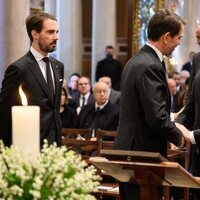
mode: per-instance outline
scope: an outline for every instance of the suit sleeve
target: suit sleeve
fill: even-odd
[[[143,77],[139,82],[140,84],[138,90],[144,113],[146,122],[151,129],[156,133],[157,133],[158,137],[162,137],[166,140],[175,144],[175,145],[179,145],[181,141],[182,135],[181,137],[181,132],[176,128],[175,124],[171,121],[169,113],[167,111],[169,105],[166,105],[167,103],[166,99],[169,98],[169,93],[165,75],[164,71],[160,69],[160,66],[149,66],[146,70],[143,75]]]
[[[195,90],[196,81],[194,80],[192,84],[192,87],[191,92],[188,93],[188,100],[186,105],[183,111],[179,116],[177,120],[178,123],[182,124],[187,127],[190,131],[193,127],[195,122]],[[195,140],[198,145],[200,145],[200,129],[196,129],[195,131],[194,129],[194,134]],[[197,108],[196,108],[197,110],[199,109]]]
[[[5,73],[4,79],[2,83],[2,86],[0,94],[0,139],[2,139],[5,145],[8,146],[11,144],[11,107],[14,105],[19,105],[21,102],[19,97],[18,86],[19,88],[20,77],[18,68],[14,66],[9,66],[11,67],[8,67]]]
[[[17,67],[13,65],[8,67],[5,73],[3,83],[2,81],[2,86],[0,96],[0,103],[5,103],[7,104],[9,102],[17,103],[16,100],[18,96],[19,98],[19,94],[18,90],[20,81],[20,73]],[[16,98],[11,98],[11,97],[15,97]]]
[[[194,86],[193,84],[192,90],[189,94],[188,92],[188,97],[186,105],[182,113],[181,113],[176,121],[181,124],[184,125],[187,129],[191,129],[193,126],[194,122],[195,110],[194,93]]]
[[[200,58],[199,60],[200,56],[200,53],[196,53],[198,54],[194,55],[192,62],[191,73],[189,81],[188,92],[187,98],[188,96],[189,98],[189,94],[192,90],[193,83],[196,73],[197,75],[198,70],[200,67],[199,68],[200,62]],[[187,99],[188,101],[188,98]]]

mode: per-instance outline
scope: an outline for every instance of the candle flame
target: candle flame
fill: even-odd
[[[28,104],[26,96],[22,89],[22,87],[20,84],[19,89],[19,93],[21,98],[22,104],[22,105],[27,106]]]

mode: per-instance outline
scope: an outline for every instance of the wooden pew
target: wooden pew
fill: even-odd
[[[82,155],[83,159],[88,160],[88,159],[92,152],[97,150],[98,144],[98,142],[96,141],[91,141],[90,138],[92,134],[92,131],[89,129],[79,129],[67,128],[63,128],[62,131],[62,145],[65,145],[69,148],[67,149],[71,149]],[[84,139],[86,140],[81,139],[77,139],[80,135],[86,138]]]
[[[106,199],[107,196],[111,196],[112,197],[116,200],[120,200],[119,190],[115,190],[116,187],[117,189],[119,185],[117,181],[106,173],[104,171],[98,170],[98,172],[103,178],[108,179],[106,180],[112,179],[112,182],[106,181],[102,181],[100,186],[112,187],[114,189],[108,190],[104,189],[100,189],[95,192],[98,194],[98,199]],[[97,140],[98,141],[97,156],[101,156],[100,150],[108,150],[113,149],[114,140],[117,132],[115,131],[110,131],[98,129],[96,132]]]
[[[62,145],[65,145],[70,149],[74,150],[78,153],[82,153],[82,158],[88,162],[92,152],[97,152],[94,154],[100,156],[100,153],[101,149],[112,149],[116,132],[117,131],[110,131],[100,130],[100,129],[96,131],[96,140],[90,140],[92,135],[92,131],[89,129],[81,129],[63,128],[62,131]],[[113,183],[109,182],[102,182],[100,186],[101,186],[99,190],[97,187],[97,190],[93,192],[97,199],[106,199],[107,197],[111,198],[115,200],[120,200],[119,193],[119,191],[113,190],[114,191],[106,190],[105,187],[110,187],[114,188],[118,187],[118,183],[114,182]],[[109,176],[105,173],[100,173],[100,170],[97,169],[97,173],[101,176]],[[106,137],[113,138],[113,141],[105,141],[102,139]],[[85,136],[85,140],[76,139],[79,135],[84,136]]]

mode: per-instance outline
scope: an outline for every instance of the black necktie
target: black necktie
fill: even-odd
[[[83,96],[82,99],[82,106],[81,106],[82,108],[85,104],[85,96]]]
[[[54,93],[53,82],[51,72],[50,65],[50,61],[48,57],[44,57],[43,60],[46,64],[46,73],[47,81],[47,85],[49,89],[52,102],[54,99]]]
[[[166,69],[164,59],[162,62],[163,67],[166,73]]]
[[[97,107],[96,112],[99,112],[100,111],[100,107]]]

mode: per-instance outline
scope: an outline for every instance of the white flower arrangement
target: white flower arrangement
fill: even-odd
[[[85,161],[81,160],[81,156],[77,154],[73,151],[69,150],[64,146],[58,148],[55,144],[48,146],[46,141],[39,156],[35,157],[27,152],[23,152],[17,148],[13,146],[9,148],[4,146],[0,140],[0,199],[3,200],[93,200],[96,198],[90,194],[99,185],[100,177],[95,172],[95,168],[92,166],[88,166]]]

